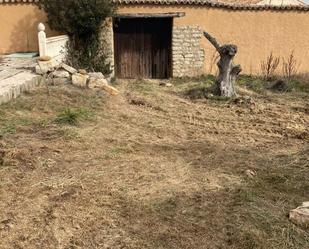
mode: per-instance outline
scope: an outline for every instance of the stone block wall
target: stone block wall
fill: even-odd
[[[201,27],[190,25],[184,26],[174,26],[172,33],[172,57],[173,77],[193,76],[197,76],[203,74],[203,68],[205,59],[205,55],[204,51],[201,47],[201,40],[203,35]]]

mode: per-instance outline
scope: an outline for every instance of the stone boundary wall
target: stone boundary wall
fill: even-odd
[[[189,4],[192,0],[185,0],[179,1],[173,0],[175,4],[154,4],[153,1],[144,2],[142,1],[138,4],[130,0],[127,4],[121,3],[125,0],[114,0],[120,4],[118,8],[118,13],[157,13],[184,12],[185,16],[178,18],[174,18],[174,27],[191,26],[197,26],[213,35],[221,44],[228,43],[232,43],[238,45],[238,53],[235,58],[235,63],[239,63],[244,68],[242,73],[249,74],[261,74],[261,69],[260,64],[271,52],[276,56],[287,59],[293,50],[294,55],[299,65],[298,72],[304,74],[309,72],[309,44],[308,40],[309,34],[309,6],[300,8],[287,6],[283,8],[264,8],[257,7],[225,8],[219,6],[215,7],[209,4],[204,4],[205,1],[199,0],[194,0],[197,4]],[[30,3],[24,4],[10,2],[8,5],[2,1],[5,4],[0,4],[0,14],[1,18],[0,27],[1,32],[0,53],[26,52],[31,51],[38,51],[37,30],[38,22],[46,22],[46,15],[33,4]],[[209,73],[210,69],[216,67],[212,60],[215,50],[207,40],[202,37],[201,46],[205,52],[204,56],[205,60],[203,68],[203,73]],[[174,76],[183,75],[190,65],[185,63],[181,66],[176,64],[176,51],[174,51],[175,58],[173,59]],[[60,35],[51,31],[47,28],[47,32],[48,36]],[[113,47],[113,42],[111,38],[105,47]],[[113,65],[114,56],[110,52],[109,59]],[[281,63],[276,73],[281,73],[282,69]],[[110,26],[110,38],[112,30]],[[178,45],[183,45],[179,41]],[[177,60],[181,61],[180,56]],[[181,51],[180,54],[185,52]]]
[[[172,32],[172,65],[173,77],[193,76],[197,76],[203,74],[203,68],[205,59],[205,55],[204,51],[201,47],[201,41],[203,34],[201,28],[195,25],[185,25],[183,26],[174,26]]]
[[[257,75],[261,74],[261,64],[272,52],[274,56],[287,59],[293,51],[298,64],[298,74],[304,74],[309,73],[309,28],[309,12],[305,11],[271,10],[256,11],[248,10],[230,10],[205,6],[185,5],[167,5],[137,4],[135,5],[122,5],[118,10],[119,14],[128,13],[166,13],[185,12],[184,17],[174,18],[173,22],[174,36],[181,36],[180,32],[181,27],[199,27],[201,30],[206,31],[216,38],[220,44],[235,44],[238,48],[238,52],[235,58],[235,63],[240,64],[243,69],[242,73],[245,74]],[[173,59],[174,77],[186,74],[191,77],[195,70],[189,62],[180,57],[177,53],[181,54],[185,51],[176,52],[176,50],[182,50],[182,43],[185,39],[180,37],[178,42],[174,41],[173,46]],[[203,36],[200,40],[200,47],[205,51],[204,55],[203,74],[214,73],[217,68],[215,59],[217,54],[213,46]],[[282,74],[282,59],[278,68],[275,74]],[[192,64],[197,63],[194,59]]]
[[[16,0],[15,2],[5,3],[0,4],[0,54],[6,54],[20,52],[38,52],[38,41],[37,28],[39,23],[46,23],[47,21],[46,14],[41,10],[33,3],[22,3]],[[53,31],[47,26],[46,27],[47,37],[62,35],[59,32]]]

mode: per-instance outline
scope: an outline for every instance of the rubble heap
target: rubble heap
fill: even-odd
[[[58,63],[54,60],[45,56],[44,58],[39,58],[38,63],[36,66],[35,70],[37,74],[42,75],[47,79],[49,83],[53,85],[72,84],[78,87],[91,89],[96,90],[102,90],[106,92],[111,95],[118,95],[119,91],[115,88],[109,84],[111,79],[106,77],[100,72],[88,72],[82,68],[78,70],[64,63]]]

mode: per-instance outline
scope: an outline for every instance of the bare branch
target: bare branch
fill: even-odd
[[[283,75],[286,79],[290,80],[291,78],[297,74],[299,64],[298,63],[294,55],[294,51],[292,51],[287,59],[283,58]]]
[[[210,35],[209,33],[205,32],[204,31],[204,35],[209,42],[215,47],[218,52],[221,52],[219,51],[220,49],[220,45],[215,38]]]
[[[239,65],[237,65],[233,67],[231,71],[231,75],[235,76],[239,75],[239,74],[242,70],[241,66]]]
[[[261,63],[261,70],[263,77],[265,80],[269,80],[273,78],[274,76],[274,74],[277,69],[280,62],[280,58],[279,57],[275,57],[272,52],[271,52],[269,56],[263,61]]]

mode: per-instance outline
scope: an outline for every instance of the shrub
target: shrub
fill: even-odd
[[[283,58],[283,75],[286,79],[291,80],[291,78],[295,76],[297,73],[299,64],[298,63],[294,55],[294,51],[292,51],[288,57],[287,59]]]
[[[80,120],[89,118],[90,115],[88,110],[87,110],[80,108],[78,109],[66,108],[60,112],[55,120],[57,122],[55,123],[73,125],[77,125]]]
[[[48,21],[49,26],[53,29],[68,34],[70,38],[68,46],[68,63],[77,68],[84,68],[84,69],[101,71],[103,73],[107,73],[109,67],[105,62],[105,57],[101,52],[100,40],[99,37],[106,18],[112,16],[115,11],[115,5],[109,0],[67,0],[63,1],[55,0],[41,0],[36,4],[47,13]]]
[[[274,76],[274,74],[279,65],[280,61],[280,59],[279,57],[275,57],[272,52],[271,52],[269,56],[263,61],[261,63],[261,69],[262,75],[265,80],[271,80]]]

